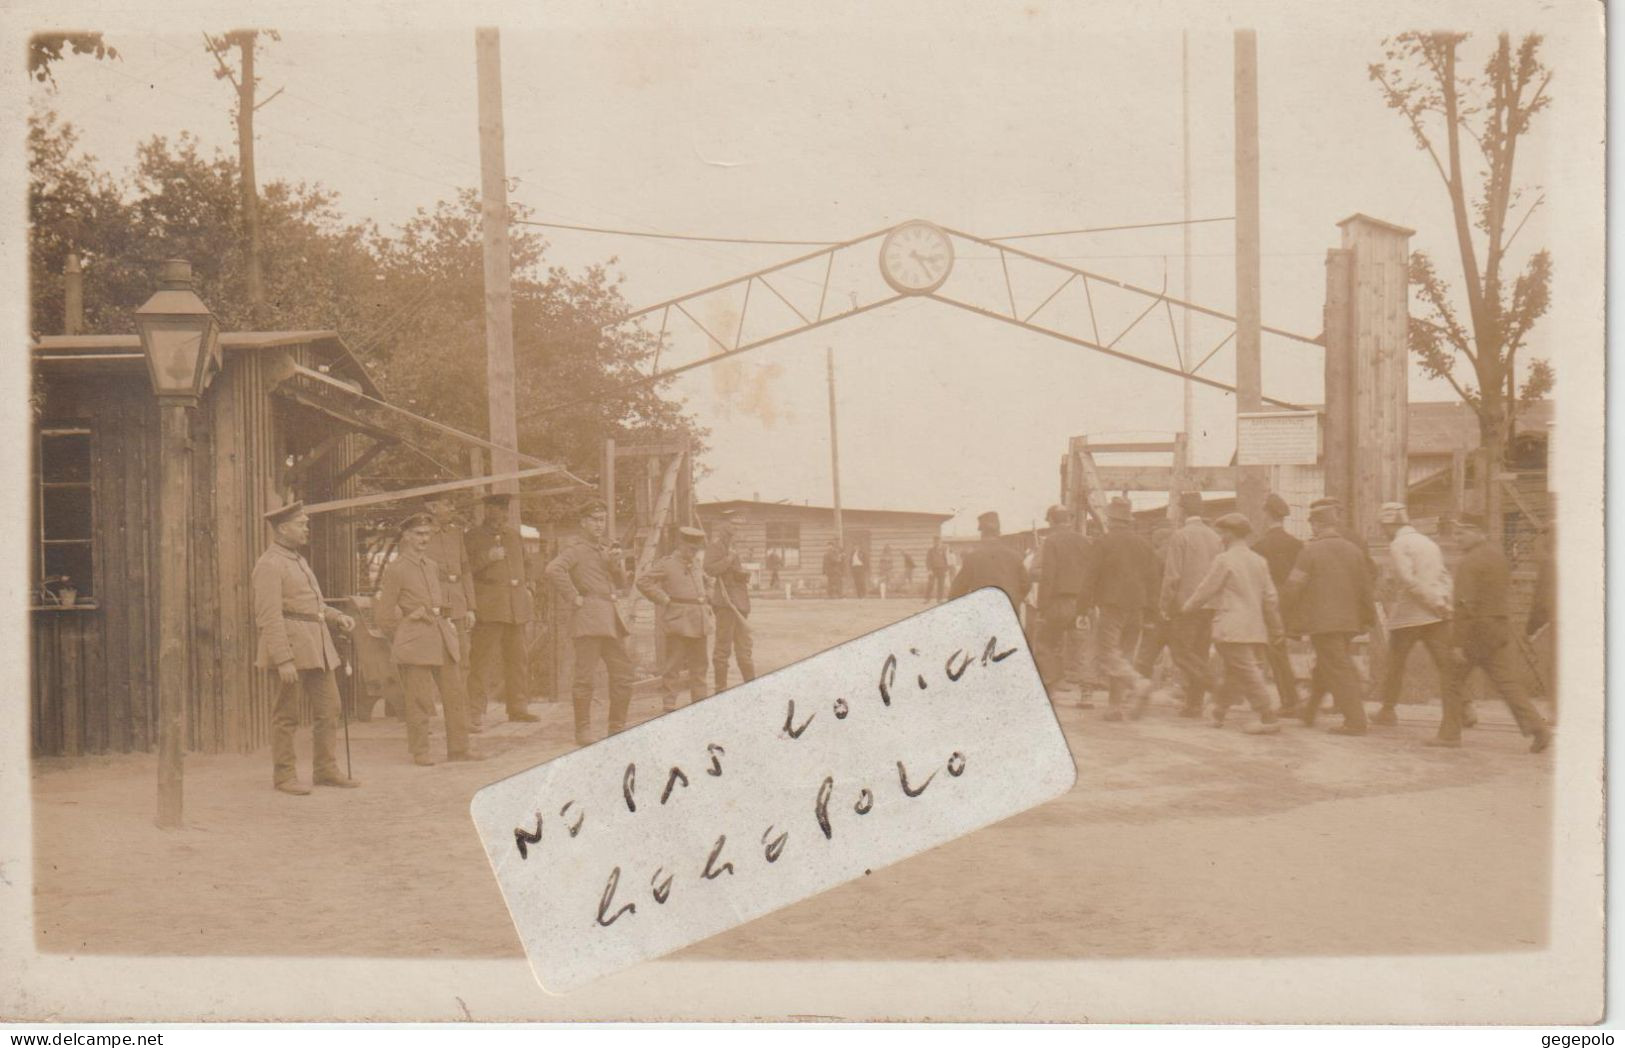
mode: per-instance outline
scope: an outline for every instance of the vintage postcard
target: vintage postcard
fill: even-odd
[[[1589,1024],[1604,1016],[1604,10],[1590,3],[733,3],[69,6],[18,1],[0,8],[6,234],[3,484],[8,684],[0,758],[0,1017],[7,1021],[868,1021]]]

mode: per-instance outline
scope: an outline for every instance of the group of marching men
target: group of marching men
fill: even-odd
[[[510,495],[486,496],[482,521],[473,527],[463,527],[449,498],[434,499],[401,521],[398,552],[384,568],[373,608],[374,623],[390,638],[390,652],[403,688],[408,757],[418,766],[433,766],[428,727],[437,696],[444,713],[446,762],[483,760],[469,737],[482,732],[493,683],[510,721],[537,721],[526,705],[524,628],[534,617],[535,573],[528,570],[520,534],[510,525]],[[313,710],[313,785],[353,789],[361,784],[339,768],[335,744],[341,705],[335,675],[341,662],[329,626],[349,634],[357,627],[353,618],[325,604],[316,575],[300,551],[310,542],[309,516],[297,500],[264,514],[274,538],[253,569],[252,588],[257,638],[256,665],[278,675],[272,718],[273,787],[284,793],[307,796],[311,789],[298,780],[293,739],[302,694]],[[737,663],[743,681],[754,679],[748,574],[733,546],[733,524],[727,513],[709,538],[699,528],[681,527],[677,548],[637,579],[638,590],[657,606],[665,639],[664,696],[667,711],[675,707],[677,688],[686,682],[693,702],[705,697],[708,639],[716,690],[727,687],[730,662]],[[579,528],[540,574],[565,604],[575,608],[569,625],[574,657],[572,688],[575,742],[589,744],[595,668],[602,662],[608,677],[608,732],[624,730],[635,672],[624,642],[630,633],[614,598],[625,586],[624,556],[618,544],[606,544],[607,507],[596,500],[579,508]]]
[[[1233,705],[1246,704],[1254,713],[1244,732],[1274,735],[1287,715],[1313,725],[1323,697],[1330,693],[1343,720],[1329,731],[1350,737],[1367,733],[1368,721],[1349,646],[1357,635],[1385,629],[1389,656],[1379,692],[1381,707],[1369,723],[1394,725],[1408,654],[1420,643],[1430,652],[1442,682],[1443,716],[1431,746],[1459,747],[1462,729],[1477,722],[1462,686],[1472,669],[1481,667],[1537,753],[1549,746],[1553,732],[1531,701],[1520,674],[1508,619],[1509,564],[1497,544],[1486,540],[1481,516],[1463,514],[1456,528],[1462,555],[1453,579],[1438,544],[1412,527],[1403,503],[1386,503],[1379,510],[1395,590],[1384,615],[1375,597],[1377,567],[1364,546],[1345,533],[1338,499],[1314,501],[1308,514],[1313,537],[1305,543],[1284,529],[1291,510],[1281,496],[1271,493],[1264,509],[1270,525],[1258,537],[1245,514],[1229,513],[1208,524],[1200,492],[1180,498],[1183,524],[1148,541],[1136,530],[1131,504],[1121,497],[1108,503],[1106,533],[1091,539],[1075,529],[1070,509],[1054,505],[1046,516],[1050,526],[1029,571],[1014,550],[1000,543],[998,515],[989,512],[978,520],[984,541],[966,557],[949,596],[989,585],[1002,587],[1018,609],[1036,582],[1033,643],[1041,675],[1052,696],[1065,688],[1065,648],[1093,611],[1100,664],[1109,683],[1104,720],[1138,719],[1153,697],[1152,669],[1165,648],[1171,654],[1181,717],[1201,718],[1211,693],[1210,723],[1222,728]],[[1308,695],[1301,699],[1285,643],[1288,636],[1307,636],[1316,659]],[[1214,648],[1223,667],[1216,676],[1209,669]],[[1265,678],[1266,666],[1274,679],[1277,703]],[[1536,596],[1550,604],[1549,583]]]

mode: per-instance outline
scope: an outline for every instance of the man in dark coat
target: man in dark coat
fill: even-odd
[[[823,556],[822,569],[826,579],[828,596],[832,598],[841,598],[843,589],[843,584],[846,573],[845,557],[838,541],[832,538]]]
[[[997,513],[990,511],[980,515],[977,522],[982,542],[964,555],[963,562],[950,588],[949,599],[954,599],[986,586],[996,586],[1004,590],[1017,614],[1030,586],[1030,578],[1019,553],[1000,541],[1000,521]]]
[[[1354,636],[1371,628],[1375,622],[1373,584],[1361,550],[1340,534],[1337,511],[1332,507],[1312,508],[1309,519],[1315,536],[1303,547],[1288,577],[1287,590],[1297,626],[1308,633],[1315,652],[1314,693],[1300,709],[1303,722],[1312,725],[1318,709],[1321,687],[1331,692],[1344,721],[1341,726],[1331,729],[1335,734],[1364,735],[1368,725],[1348,644]]]
[[[1481,668],[1508,707],[1523,733],[1534,737],[1529,752],[1538,753],[1550,746],[1552,731],[1531,702],[1518,671],[1508,619],[1509,568],[1505,556],[1483,533],[1483,519],[1477,515],[1461,515],[1458,534],[1464,555],[1456,567],[1452,645],[1460,651],[1456,686],[1445,690],[1445,709],[1437,737],[1426,741],[1428,745],[1459,747],[1462,725],[1461,698],[1467,676],[1475,666]]]
[[[503,680],[502,698],[510,721],[537,721],[537,716],[527,711],[525,627],[534,616],[521,534],[509,524],[511,495],[495,494],[484,499],[484,520],[465,535],[466,554],[474,579],[476,614],[471,646],[471,681],[472,705],[483,715],[491,677],[499,671]]]
[[[546,568],[546,576],[567,607],[575,608],[570,628],[574,639],[574,660],[572,688],[576,744],[588,745],[596,665],[602,660],[607,671],[609,700],[608,733],[612,735],[624,731],[635,672],[623,641],[630,634],[616,603],[616,593],[624,587],[624,570],[618,555],[612,557],[604,544],[608,508],[601,502],[589,502],[580,512],[581,533],[568,541]]]
[[[716,635],[712,659],[715,690],[721,692],[727,688],[730,655],[737,661],[743,682],[754,680],[753,637],[747,620],[751,610],[748,588],[750,573],[744,567],[733,541],[737,520],[733,511],[724,511],[721,520],[713,529],[710,543],[704,556],[704,572],[713,579],[711,601],[716,617]]]
[[[658,608],[659,624],[666,645],[662,679],[663,708],[667,713],[676,709],[676,691],[686,683],[691,705],[709,696],[706,679],[707,661],[707,638],[710,628],[707,606],[705,578],[697,556],[705,543],[705,533],[698,528],[681,527],[677,550],[655,562],[637,582],[638,591]]]
[[[1087,540],[1073,527],[1073,513],[1068,507],[1053,504],[1045,514],[1049,525],[1038,559],[1038,628],[1036,632],[1035,654],[1042,681],[1052,696],[1064,683],[1065,669],[1062,650],[1066,631],[1073,628],[1077,617],[1079,600],[1084,590],[1088,550]]]
[[[1107,507],[1108,532],[1095,541],[1089,560],[1084,590],[1088,604],[1099,608],[1099,657],[1109,681],[1107,721],[1123,720],[1122,701],[1132,688],[1136,699],[1131,715],[1136,718],[1143,714],[1150,686],[1132,665],[1145,609],[1157,600],[1157,563],[1151,545],[1134,530],[1132,506],[1125,498],[1114,498]]]
[[[1290,507],[1280,495],[1272,492],[1265,501],[1264,512],[1268,525],[1264,533],[1253,543],[1252,550],[1265,559],[1277,592],[1285,596],[1287,580],[1305,543],[1286,531],[1283,523],[1290,515]],[[1298,701],[1296,678],[1287,650],[1285,635],[1269,646],[1266,655],[1279,698],[1279,713],[1284,716],[1294,714]],[[1283,606],[1282,613],[1288,633],[1296,633],[1289,606]]]

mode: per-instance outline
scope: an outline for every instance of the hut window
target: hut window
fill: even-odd
[[[41,574],[45,576],[68,577],[81,597],[94,595],[93,506],[91,475],[92,450],[90,430],[82,428],[45,428],[39,434],[38,499]]]
[[[798,522],[788,521],[767,521],[766,526],[766,550],[770,553],[776,550],[780,555],[785,569],[800,568],[800,526]]]

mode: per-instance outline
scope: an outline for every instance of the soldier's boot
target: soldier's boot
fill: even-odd
[[[1398,721],[1394,705],[1385,704],[1371,718],[1371,724],[1386,726],[1396,726]]]

